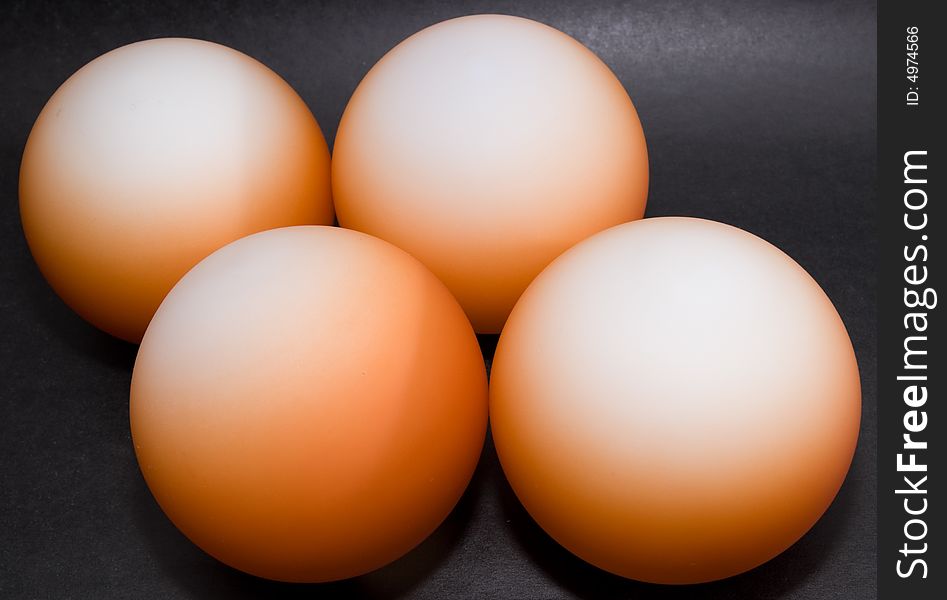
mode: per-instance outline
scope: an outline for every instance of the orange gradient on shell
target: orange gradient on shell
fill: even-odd
[[[486,431],[487,407],[486,375],[479,345],[462,310],[440,281],[412,257],[387,243],[357,232],[327,227],[291,227],[260,233],[230,244],[202,261],[175,286],[156,314],[143,339],[133,374],[130,407],[132,435],[142,473],[160,506],[179,529],[205,551],[233,567],[261,577],[298,582],[328,581],[359,575],[395,560],[426,538],[446,516],[464,491],[478,460]]]
[[[648,165],[645,138],[635,109],[620,81],[597,56],[568,35],[535,21],[504,15],[479,15],[448,20],[420,31],[389,51],[369,72],[353,94],[340,123],[333,156],[333,190],[340,224],[384,238],[417,257],[444,281],[461,303],[478,332],[499,332],[517,298],[537,274],[562,251],[597,231],[643,216],[648,188]]]
[[[491,423],[494,440],[506,476],[528,512],[558,542],[584,560],[624,577],[659,583],[694,583],[725,578],[755,567],[779,554],[803,535],[829,507],[849,469],[859,429],[861,399],[857,363],[843,323],[821,288],[798,264],[769,243],[734,227],[693,218],[658,218],[617,226],[582,242],[552,263],[523,294],[500,337],[491,374]]]
[[[329,179],[329,154],[322,132],[306,105],[288,84],[261,63],[237,51],[202,40],[168,38],[138,42],[106,53],[80,69],[55,92],[39,115],[25,147],[20,176],[20,207],[25,234],[36,262],[55,291],[75,311],[101,329],[132,342],[139,341],[156,308],[175,282],[193,265],[220,246],[254,232],[287,225],[332,223],[333,217]]]

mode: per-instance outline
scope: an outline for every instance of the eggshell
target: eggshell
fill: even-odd
[[[58,295],[82,317],[113,335],[138,343],[156,308],[175,282],[194,264],[222,245],[254,232],[287,225],[333,223],[329,175],[329,153],[321,130],[304,102],[284,80],[256,60],[224,46],[194,39],[165,38],[134,43],[104,54],[80,69],[55,92],[39,115],[25,147],[20,174],[20,207],[24,231],[37,265]]]
[[[477,341],[465,315],[443,284],[416,260],[390,244],[357,232],[327,227],[291,227],[259,233],[227,245],[198,264],[173,289],[158,310],[142,341],[132,380],[130,410],[132,436],[141,470],[156,500],[174,524],[200,548],[233,567],[265,578],[301,582],[336,580],[361,574],[393,561],[426,538],[446,516],[464,491],[478,460],[486,432],[487,400],[485,369]]]
[[[625,577],[657,583],[694,583],[724,578],[750,569],[781,553],[813,526],[835,497],[849,468],[858,436],[861,400],[858,368],[851,343],[841,319],[822,289],[797,263],[769,243],[735,227],[693,218],[656,218],[618,226],[590,238],[563,254],[538,276],[516,305],[500,338],[492,368],[490,409],[493,437],[506,477],[527,510],[552,537],[583,560]]]
[[[333,188],[340,225],[384,238],[416,256],[444,281],[458,299],[478,332],[498,333],[514,303],[532,279],[558,254],[591,234],[620,223],[643,217],[648,187],[647,147],[637,113],[621,82],[597,56],[568,35],[535,21],[504,15],[477,15],[444,21],[415,34],[387,53],[367,74],[354,93],[342,117],[334,147]]]

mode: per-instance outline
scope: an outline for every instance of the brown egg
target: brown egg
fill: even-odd
[[[291,227],[259,233],[226,246],[199,263],[173,289],[158,310],[143,339],[132,378],[130,409],[132,435],[141,470],[158,503],[178,528],[205,551],[233,567],[265,578],[301,582],[327,581],[354,576],[385,565],[412,549],[434,530],[457,502],[472,475],[484,441],[487,415],[486,375],[477,340],[462,310],[440,281],[412,257],[387,243],[360,233],[331,227]]]
[[[860,420],[860,385],[855,355],[843,323],[821,288],[797,263],[770,244],[742,230],[710,221],[688,218],[658,218],[621,225],[594,236],[567,251],[540,274],[518,301],[500,338],[493,364],[490,407],[493,437],[506,476],[528,512],[558,542],[584,560],[624,577],[659,583],[694,583],[724,578],[750,569],[779,554],[803,535],[826,510],[842,484],[854,453]]]
[[[170,38],[144,41],[116,49],[83,66],[56,91],[38,117],[25,147],[20,176],[20,207],[24,230],[33,256],[50,285],[71,308],[96,326],[127,341],[138,342],[163,297],[187,270],[215,249],[250,233],[285,225],[332,223],[333,217],[329,179],[329,154],[321,130],[303,101],[284,80],[256,60],[223,46],[199,40]]]
[[[384,238],[416,256],[444,281],[458,299],[478,332],[499,332],[517,298],[536,275],[558,254],[596,231],[643,216],[648,188],[647,148],[637,113],[620,81],[598,57],[570,36],[535,21],[504,15],[476,15],[442,22],[415,34],[386,54],[369,72],[353,94],[340,123],[333,156],[333,190],[340,224]]]

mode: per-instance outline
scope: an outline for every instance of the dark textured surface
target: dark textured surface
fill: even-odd
[[[873,2],[771,2],[404,2],[387,4],[276,2],[143,3],[107,2],[96,4],[21,2],[6,5],[0,31],[3,92],[0,104],[0,583],[0,598],[78,598],[329,597],[333,596],[527,598],[619,597],[636,598],[875,598],[875,522],[875,318],[875,6]],[[159,35],[199,37],[227,44],[260,59],[289,81],[307,101],[331,141],[346,100],[369,67],[397,42],[424,26],[446,18],[476,12],[505,12],[535,18],[568,32],[597,52],[618,74],[634,99],[644,124],[652,160],[652,186],[647,215],[693,215],[732,223],[770,240],[804,265],[833,299],[851,334],[862,370],[864,397],[862,436],[850,474],[837,500],[812,531],[780,557],[744,575],[708,585],[681,588],[644,585],[616,578],[580,562],[545,536],[515,501],[489,443],[470,489],[444,525],[414,552],[381,571],[351,581],[321,586],[284,586],[242,575],[207,557],[179,534],[154,503],[137,469],[128,431],[127,392],[136,348],[106,336],[83,322],[57,299],[34,267],[20,229],[16,190],[20,155],[33,120],[58,85],[87,61],[119,45]],[[487,356],[496,338],[483,339]]]

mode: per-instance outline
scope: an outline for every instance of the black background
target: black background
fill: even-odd
[[[747,2],[337,2],[99,3],[16,2],[5,5],[0,32],[3,95],[0,101],[0,481],[0,597],[177,598],[326,597],[330,596],[567,598],[576,597],[680,598],[875,598],[876,565],[876,279],[876,5],[872,2],[775,1]],[[834,301],[851,335],[861,367],[864,401],[862,432],[852,469],[835,503],[807,536],[776,559],[748,573],[720,582],[694,587],[660,587],[623,580],[586,565],[555,544],[529,519],[506,484],[489,441],[470,488],[441,529],[412,553],[380,571],[349,581],[315,587],[278,584],[243,575],[210,559],[178,533],[153,501],[136,466],[128,428],[127,394],[136,348],[99,332],[74,315],[51,291],[32,262],[20,228],[17,201],[18,161],[33,121],[53,91],[84,63],[117,46],[151,37],[188,35],[229,45],[262,61],[286,79],[309,104],[331,143],[345,102],[369,67],[397,42],[425,26],[450,17],[479,12],[500,12],[535,18],[569,33],[595,51],[621,78],[637,106],[648,140],[653,175],[647,215],[692,215],[738,225],[774,243],[806,267]],[[496,337],[481,339],[488,359]]]

